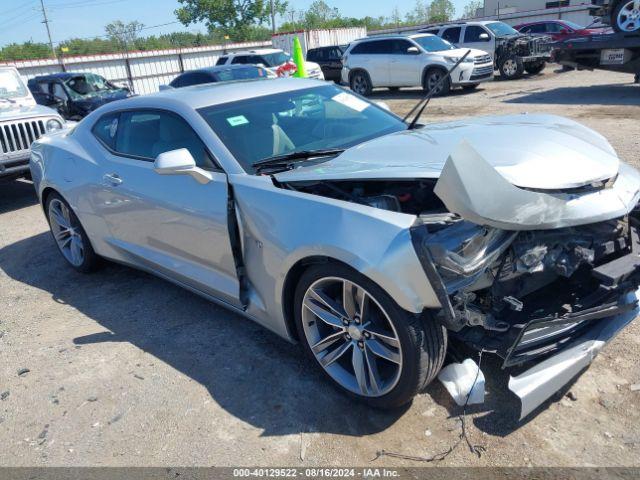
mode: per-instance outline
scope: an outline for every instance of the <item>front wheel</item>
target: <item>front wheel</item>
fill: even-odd
[[[516,55],[509,55],[500,62],[499,68],[501,79],[512,80],[520,78],[523,74],[524,70],[524,66],[521,58]]]
[[[351,77],[350,82],[350,86],[351,90],[358,94],[364,96],[369,96],[372,90],[372,85],[369,77],[366,72],[360,71],[356,71]]]
[[[640,31],[640,1],[636,0],[621,0],[614,9],[611,16],[611,27],[617,32],[621,32],[628,33]]]
[[[78,271],[84,273],[88,273],[94,270],[99,264],[99,258],[93,249],[87,236],[77,217],[69,205],[61,196],[56,193],[52,193],[47,199],[45,209],[53,237],[60,252],[69,265]]]
[[[447,346],[446,330],[432,318],[409,313],[401,309],[386,292],[366,277],[345,266],[333,264],[311,266],[303,275],[297,287],[294,302],[296,324],[299,337],[305,351],[341,391],[372,406],[380,408],[395,408],[407,403],[437,375],[443,363]]]
[[[451,88],[450,78],[448,77],[443,80],[442,79],[447,73],[437,68],[433,68],[425,73],[423,83],[423,89],[427,92],[433,91],[433,96],[443,96],[448,94]]]

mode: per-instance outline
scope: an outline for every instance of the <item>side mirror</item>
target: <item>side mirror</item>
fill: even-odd
[[[213,176],[208,172],[196,166],[194,158],[186,148],[182,148],[159,154],[154,163],[154,168],[155,172],[161,175],[188,175],[195,179],[199,184],[207,184],[213,180]]]
[[[420,54],[420,50],[416,47],[414,46],[412,46],[407,49],[407,54],[412,55],[418,55]]]
[[[489,41],[490,39],[490,38],[489,34],[485,33],[481,33],[479,36],[479,39],[482,41]]]

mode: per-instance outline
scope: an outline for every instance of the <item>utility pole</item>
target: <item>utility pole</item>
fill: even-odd
[[[274,4],[274,0],[270,0],[270,11],[271,19],[272,33],[274,34],[276,33],[275,14]]]
[[[52,54],[55,59],[56,55],[55,50],[52,39],[49,24],[49,22],[44,4],[44,0],[40,0],[42,13],[43,15],[43,19],[42,23],[44,23],[45,24],[52,53]]]

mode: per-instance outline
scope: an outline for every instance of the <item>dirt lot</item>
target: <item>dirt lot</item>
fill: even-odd
[[[459,436],[458,409],[437,381],[403,411],[383,414],[355,404],[334,391],[304,359],[297,348],[244,319],[154,277],[112,264],[94,275],[83,276],[66,267],[47,231],[47,226],[29,182],[16,182],[0,188],[0,465],[220,465],[309,465],[416,466],[416,462],[387,457],[371,462],[379,449],[414,455],[430,455],[447,449]],[[640,465],[640,391],[632,391],[631,385],[640,383],[640,322],[636,321],[618,337],[569,388],[539,409],[524,424],[516,421],[517,401],[505,393],[507,376],[496,361],[486,358],[487,395],[485,404],[471,409],[467,422],[472,441],[487,448],[480,459],[462,445],[438,465],[452,466]],[[432,122],[477,115],[528,112],[548,112],[572,117],[605,135],[625,160],[640,167],[640,86],[632,85],[630,75],[582,72],[556,73],[549,68],[542,75],[513,82],[496,81],[472,93],[458,93],[432,102],[422,120]],[[407,112],[421,92],[375,93],[397,112]]]

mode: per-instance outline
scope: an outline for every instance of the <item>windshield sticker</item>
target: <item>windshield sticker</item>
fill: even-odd
[[[245,116],[241,115],[238,116],[230,117],[226,119],[229,124],[233,127],[239,126],[241,125],[248,124],[249,122]]]
[[[352,95],[345,92],[342,92],[332,97],[332,100],[342,104],[358,112],[361,112],[370,106],[366,101],[362,100],[357,97]]]

